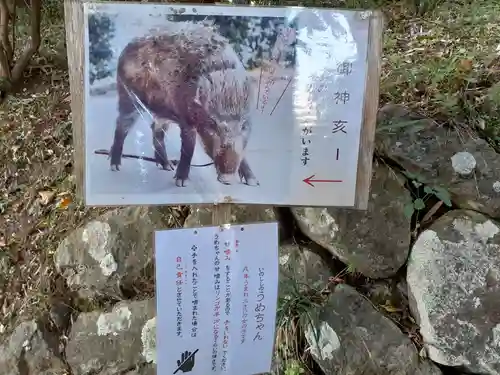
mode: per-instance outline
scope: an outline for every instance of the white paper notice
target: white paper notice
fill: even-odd
[[[157,302],[157,373],[162,375],[188,373],[192,375],[223,374],[233,375],[251,375],[270,371],[274,345],[278,284],[278,223],[260,223],[253,224],[155,231]]]

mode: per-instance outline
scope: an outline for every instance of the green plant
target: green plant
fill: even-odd
[[[304,373],[307,369],[305,351],[302,346],[303,334],[306,328],[314,323],[316,315],[326,298],[326,284],[324,289],[317,289],[310,286],[301,281],[301,277],[294,268],[298,266],[299,262],[291,260],[280,271],[279,295],[278,300],[277,315],[276,354],[285,374],[294,375],[298,375]]]
[[[414,6],[415,6],[415,10],[417,14],[422,15],[433,11],[438,7],[446,1],[444,0],[413,0]]]
[[[437,0],[404,0],[413,2],[412,6],[402,6],[404,2],[396,2],[383,8],[388,20],[384,38],[384,58],[382,63],[381,96],[382,102],[403,104],[413,111],[417,111],[428,118],[453,125],[467,125],[485,122],[490,129],[487,138],[494,138],[500,134],[500,124],[497,113],[488,113],[483,106],[489,92],[495,98],[495,88],[490,92],[490,88],[499,80],[500,72],[497,48],[500,25],[497,21],[500,5],[499,1],[483,0],[470,1],[466,0],[447,1]],[[421,15],[415,18],[415,11]]]
[[[404,214],[407,218],[411,218],[414,212],[418,212],[424,210],[426,207],[426,203],[429,198],[433,196],[442,201],[447,207],[452,207],[452,203],[450,194],[447,189],[439,186],[432,186],[427,183],[424,178],[419,175],[408,172],[403,172],[406,177],[410,179],[413,185],[417,189],[418,195],[413,200],[405,205],[403,210]],[[423,195],[419,194],[423,191]]]
[[[357,273],[357,269],[355,265],[351,262],[352,263],[347,264],[346,272],[350,274],[355,274]]]
[[[306,371],[305,370],[299,361],[295,360],[291,360],[286,367],[284,373],[286,375],[300,375],[304,373]]]

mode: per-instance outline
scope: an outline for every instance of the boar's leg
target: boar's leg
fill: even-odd
[[[180,126],[181,128],[181,154],[179,163],[177,167],[175,176],[176,182],[177,187],[183,187],[187,185],[186,181],[189,175],[191,163],[193,157],[196,140],[196,129],[188,124],[184,124],[184,126]]]
[[[135,106],[127,92],[124,89],[122,85],[118,85],[117,89],[118,93],[118,111],[119,113],[117,118],[113,143],[110,152],[110,159],[111,169],[118,171],[121,164],[121,160],[124,142],[130,129],[131,129],[139,115]]]
[[[162,169],[170,171],[174,171],[174,166],[172,162],[168,159],[165,146],[165,133],[168,126],[168,122],[163,122],[157,119],[151,126],[153,133],[153,143],[155,154],[156,165],[159,165]]]
[[[241,180],[245,180],[245,184],[252,186],[256,186],[260,185],[252,171],[246,159],[247,158],[243,158],[240,164],[238,172]]]
[[[121,160],[123,149],[124,142],[130,129],[131,129],[136,120],[138,116],[137,110],[132,112],[124,114],[120,113],[117,119],[116,124],[114,139],[110,152],[110,160],[111,169],[118,171],[121,164]]]

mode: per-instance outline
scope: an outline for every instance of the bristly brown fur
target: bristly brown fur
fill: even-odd
[[[213,26],[190,22],[168,22],[163,28],[154,30],[148,35],[132,40],[124,49],[119,57],[117,69],[117,81],[119,114],[111,156],[111,165],[118,167],[125,137],[133,123],[138,107],[151,113],[155,119],[175,121],[181,129],[182,145],[181,159],[176,174],[176,178],[182,180],[182,187],[187,177],[196,139],[196,134],[199,134],[208,154],[214,160],[218,174],[226,174],[236,169],[240,162],[247,167],[239,173],[248,181],[253,178],[247,162],[243,163],[243,153],[251,125],[249,121],[253,86],[252,79],[227,39],[217,33]],[[174,168],[168,163],[163,144],[162,125],[154,127],[154,137],[153,142],[158,163],[166,169]]]

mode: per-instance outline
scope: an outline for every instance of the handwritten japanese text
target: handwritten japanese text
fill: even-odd
[[[264,278],[265,274],[264,272],[264,268],[259,268],[259,274],[258,272],[259,280],[259,286],[257,296],[257,302],[256,306],[254,310],[255,312],[256,330],[256,334],[253,340],[254,341],[258,340],[262,340],[262,332],[264,328],[264,316],[263,312],[265,311],[266,307],[264,301],[265,297],[264,292]]]
[[[177,336],[182,337],[182,301],[183,297],[182,288],[183,283],[182,276],[183,276],[182,257],[176,257],[176,271],[177,269],[176,275],[177,297],[177,313],[176,317],[177,319],[177,323],[176,330]]]
[[[212,357],[212,371],[216,371],[217,369],[218,340],[219,336],[220,310],[220,260],[219,256],[220,252],[220,246],[219,235],[215,233],[214,240],[215,257],[214,260],[214,281],[215,299],[213,313],[213,334]]]
[[[248,317],[249,287],[249,270],[246,265],[243,270],[243,306],[242,310],[241,333],[241,344],[245,343],[246,337]]]
[[[199,302],[198,297],[198,275],[197,260],[198,254],[197,252],[198,248],[195,244],[191,247],[192,265],[192,299],[193,297],[192,304],[192,318],[191,337],[195,338],[197,336],[198,326],[198,306]]]

